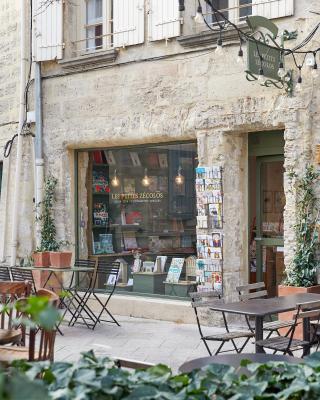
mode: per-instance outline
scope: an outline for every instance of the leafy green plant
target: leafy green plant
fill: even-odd
[[[57,180],[54,176],[50,175],[45,179],[44,190],[44,198],[42,202],[37,206],[42,208],[41,213],[38,218],[41,222],[41,239],[40,248],[36,249],[41,252],[48,251],[59,251],[60,243],[56,239],[56,229],[53,217],[53,206],[55,199],[55,191],[57,184]]]
[[[296,245],[294,256],[291,264],[286,270],[286,278],[284,283],[290,286],[297,286],[308,287],[314,285],[316,281],[316,272],[318,263],[315,257],[315,252],[318,245],[318,233],[317,226],[319,219],[319,209],[318,200],[315,194],[314,189],[315,185],[319,178],[319,173],[315,171],[313,166],[307,166],[303,178],[298,178],[296,174],[292,172],[289,176],[291,181],[292,189],[295,193],[297,200],[296,204],[297,210],[297,221],[294,226]]]
[[[21,388],[19,381],[24,383],[22,394],[29,393],[29,399],[80,400],[180,400],[300,400],[316,400],[320,399],[320,353],[315,353],[305,360],[304,364],[291,364],[280,362],[271,362],[264,364],[255,364],[245,360],[241,366],[246,368],[244,373],[229,366],[213,364],[200,370],[196,370],[188,374],[174,375],[166,365],[158,365],[145,370],[140,370],[131,372],[117,367],[116,363],[107,358],[97,358],[92,351],[83,354],[81,359],[76,363],[56,362],[51,364],[47,362],[37,363],[18,362],[12,365],[8,375],[2,375],[0,381],[0,397],[9,400],[16,400],[21,399],[21,394],[14,388],[14,384]],[[32,394],[34,389],[37,395],[42,393],[42,398]]]

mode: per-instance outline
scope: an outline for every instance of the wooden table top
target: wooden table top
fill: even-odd
[[[210,306],[210,309],[214,311],[223,311],[227,313],[246,315],[256,317],[263,317],[269,315],[290,311],[295,309],[297,304],[300,303],[315,301],[320,301],[320,294],[310,293],[299,293],[299,294],[277,297],[262,299],[255,299],[230,303],[218,303],[215,305]]]

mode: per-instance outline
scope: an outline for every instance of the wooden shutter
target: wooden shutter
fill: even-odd
[[[179,0],[150,0],[149,21],[149,40],[153,41],[157,40],[161,40],[173,37],[180,36],[180,27],[181,23],[180,21],[179,4]]]
[[[63,55],[63,0],[56,0],[52,1],[48,0],[33,0],[33,41],[34,39],[33,48],[35,61],[46,61],[58,59],[62,59]]]
[[[252,3],[253,4],[252,13],[254,15],[258,15],[263,16],[270,19],[283,17],[290,16],[294,14],[294,0],[253,0]]]
[[[143,43],[144,41],[144,0],[113,0],[113,39],[114,47],[120,47]]]

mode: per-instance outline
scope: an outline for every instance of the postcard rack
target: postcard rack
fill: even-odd
[[[222,293],[223,287],[223,200],[222,169],[219,165],[209,167],[197,167],[196,172],[197,217],[197,251],[196,274],[196,279],[198,283],[197,291],[206,291],[215,290]]]

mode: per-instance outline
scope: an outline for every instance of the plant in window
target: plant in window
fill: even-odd
[[[292,171],[289,176],[292,189],[296,195],[297,219],[294,226],[296,245],[294,256],[291,264],[286,270],[286,275],[285,284],[289,286],[304,287],[308,287],[313,286],[316,282],[316,274],[319,263],[316,259],[315,252],[318,246],[319,235],[318,230],[319,217],[320,213],[319,202],[314,191],[315,184],[319,178],[319,173],[315,171],[313,166],[307,166],[304,176],[300,178]]]

